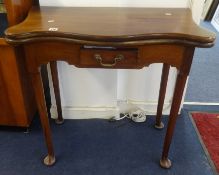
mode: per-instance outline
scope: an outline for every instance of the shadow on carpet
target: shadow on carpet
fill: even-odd
[[[133,123],[128,120],[124,120],[117,122],[109,122],[106,120],[95,119],[91,120],[66,120],[64,124],[60,126],[56,125],[51,120],[51,125],[53,133],[53,138],[57,162],[53,167],[47,167],[42,164],[43,156],[47,154],[41,129],[38,118],[34,121],[29,134],[25,134],[21,132],[15,132],[0,128],[0,175],[7,175],[70,175],[74,174],[79,175],[165,175],[213,175],[213,171],[204,152],[186,111],[182,111],[182,113],[178,120],[174,138],[172,143],[169,157],[172,161],[173,165],[171,169],[167,170],[160,168],[159,161],[162,149],[165,130],[160,131],[153,128],[154,120],[154,116],[148,116],[146,123]],[[167,117],[164,117],[164,123],[167,124]]]

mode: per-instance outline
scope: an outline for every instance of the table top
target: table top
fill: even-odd
[[[17,43],[32,42],[38,40],[64,40],[82,43],[90,42],[96,44],[100,43],[105,45],[124,44],[122,45],[131,44],[164,43],[178,43],[202,47],[209,47],[213,45],[215,38],[215,34],[199,27],[192,19],[192,15],[190,9],[182,8],[144,8],[96,7],[33,7],[30,11],[28,17],[21,23],[6,30],[6,39],[12,43]]]

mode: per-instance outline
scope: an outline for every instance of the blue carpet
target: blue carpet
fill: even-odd
[[[176,130],[170,153],[170,157],[173,161],[173,167],[169,170],[161,169],[158,163],[160,158],[163,142],[165,130],[160,131],[153,128],[154,121],[154,117],[149,116],[146,123],[134,123],[127,120],[123,120],[118,122],[109,122],[106,120],[95,119],[91,120],[66,120],[63,126],[58,126],[51,122],[53,133],[53,137],[57,159],[57,163],[52,167],[45,167],[41,161],[46,152],[45,146],[39,121],[35,119],[32,125],[30,134],[26,134],[17,131],[12,132],[10,127],[10,131],[6,128],[0,128],[0,175],[7,175],[70,175],[74,174],[79,175],[161,175],[213,175],[212,170],[203,151],[197,136],[186,111],[183,109],[182,114],[177,123]],[[167,117],[164,117],[164,123],[167,124]]]
[[[5,13],[0,13],[0,37],[4,36],[4,31],[7,27],[8,25],[7,21],[7,17]]]
[[[219,113],[219,105],[213,105],[215,106],[211,105],[183,105],[183,110],[189,112],[195,111],[208,112],[215,113]]]
[[[201,25],[202,26],[209,29],[209,30],[214,31],[217,35],[216,41],[214,47],[205,49],[206,48],[200,48],[196,49],[189,79],[188,86],[185,99],[186,102],[218,102],[219,104],[219,89],[218,91],[219,83],[219,34],[213,27],[209,22],[202,22]]]

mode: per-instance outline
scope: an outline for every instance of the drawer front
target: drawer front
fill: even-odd
[[[80,50],[80,58],[79,62],[80,67],[104,68],[131,68],[136,67],[137,63],[137,56],[138,54],[137,49],[88,49],[84,48]]]

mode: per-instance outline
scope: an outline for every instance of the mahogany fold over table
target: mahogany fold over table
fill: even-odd
[[[171,168],[171,162],[168,158],[168,154],[181,101],[186,81],[189,74],[195,48],[198,47],[212,47],[215,39],[215,34],[206,30],[201,28],[193,22],[190,9],[173,8],[169,9],[157,8],[103,8],[49,7],[33,7],[29,12],[28,17],[21,23],[15,26],[8,28],[5,33],[7,42],[13,45],[17,52],[25,52],[26,66],[31,77],[35,92],[38,108],[48,150],[48,154],[44,160],[45,165],[53,165],[55,162],[55,156],[52,143],[51,132],[45,102],[41,78],[39,69],[42,64],[46,64],[50,62],[55,93],[58,115],[57,123],[63,123],[56,60],[62,60],[81,68],[85,68],[140,69],[153,63],[163,63],[163,69],[160,88],[159,100],[155,125],[159,129],[165,127],[161,121],[162,111],[164,101],[169,70],[170,66],[177,67],[178,73],[172,103],[162,155],[160,162],[161,167],[166,168]]]

